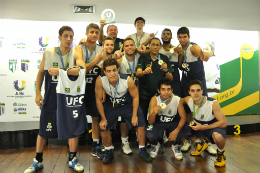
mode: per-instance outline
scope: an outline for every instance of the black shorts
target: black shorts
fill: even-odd
[[[48,108],[44,107],[41,109],[40,120],[40,124],[39,135],[44,138],[56,138],[58,137],[57,126],[57,119],[56,112],[48,112]]]
[[[225,138],[226,133],[227,129],[228,128],[213,128],[215,129],[203,130],[198,131],[192,130],[192,135],[195,135],[197,137],[207,137],[209,141],[213,144],[215,144],[214,139],[213,141],[212,135],[215,131],[216,132],[220,134]]]
[[[145,130],[146,131],[146,135],[149,139],[150,138],[157,140],[163,138],[164,133],[165,129],[167,134],[168,134],[175,130],[177,127],[179,123],[179,120],[174,120],[171,122],[158,122],[158,121],[154,123],[152,129],[148,126]],[[180,141],[181,138],[187,136],[191,135],[191,129],[188,124],[189,123],[185,123],[181,130],[180,130],[176,139],[176,141]]]
[[[104,106],[104,108],[105,116],[107,120],[107,125],[106,130],[116,129],[118,118],[120,115],[122,119],[124,119],[129,129],[130,129],[133,127],[132,122],[132,118],[133,108],[132,104],[128,104],[121,106],[117,106],[113,107],[109,104],[108,104]],[[142,110],[138,107],[137,115],[138,119],[138,126],[136,127],[145,127],[146,125]],[[100,130],[103,131],[105,130]]]
[[[84,100],[85,107],[86,113],[86,115],[90,115],[92,117],[100,117],[100,115],[96,106],[96,100],[94,99],[92,100]]]

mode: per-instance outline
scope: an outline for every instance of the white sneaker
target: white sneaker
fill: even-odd
[[[186,138],[183,142],[183,146],[181,148],[182,153],[183,152],[187,152],[191,147],[191,141],[187,139]]]
[[[38,162],[34,157],[32,165],[25,170],[24,173],[33,173],[38,170],[43,168],[43,166],[42,162]]]
[[[183,158],[183,156],[181,152],[181,145],[174,145],[176,146],[172,145],[171,147],[171,151],[173,152],[175,159],[180,160],[184,159]]]
[[[166,131],[165,129],[163,138],[164,144],[169,141],[168,140],[168,139],[166,135]]]
[[[79,163],[77,158],[75,157],[71,160],[73,161],[69,161],[68,166],[72,168],[76,171],[79,172],[83,172],[84,171],[84,167]]]
[[[217,153],[217,152],[212,146],[210,142],[208,142],[208,146],[206,150],[210,155],[214,155],[214,157]]]
[[[132,150],[131,150],[129,142],[124,143],[126,144],[122,144],[122,149],[125,154],[130,155],[132,154]]]
[[[158,154],[158,152],[161,146],[159,142],[158,143],[156,146],[151,145],[152,150],[150,151],[150,155],[152,158],[156,158]]]

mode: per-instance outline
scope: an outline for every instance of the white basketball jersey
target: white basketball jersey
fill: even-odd
[[[199,123],[206,124],[211,124],[213,120],[214,122],[215,117],[212,111],[212,106],[214,101],[216,101],[215,99],[208,97],[206,97],[206,101],[203,106],[199,108],[196,105],[195,106],[195,110],[193,108],[194,102],[192,98],[189,99],[188,104],[189,107],[191,111],[192,112],[196,111],[197,109],[198,108],[198,111],[196,115],[195,116],[195,120],[199,122]]]
[[[150,34],[149,33],[145,33],[144,31],[144,34],[142,38],[141,37],[141,41],[140,38],[136,38],[136,33],[132,34],[131,37],[134,41],[136,46],[136,48],[138,48],[137,45],[138,40],[140,40],[140,43],[139,48],[142,44],[142,43],[146,42],[148,39]]]
[[[165,51],[163,47],[161,47],[160,51],[159,49],[159,53],[160,53],[168,57],[170,62],[178,62],[178,53],[174,53],[176,52],[172,53],[169,51]]]
[[[180,98],[180,97],[173,95],[172,94],[171,102],[167,105],[166,106],[162,111],[163,112],[157,113],[159,114],[155,117],[159,117],[155,120],[162,122],[169,122],[173,121],[173,120],[177,113],[178,109],[177,109],[179,104]],[[160,95],[158,95],[157,97],[156,95],[157,105],[160,105],[162,102]]]

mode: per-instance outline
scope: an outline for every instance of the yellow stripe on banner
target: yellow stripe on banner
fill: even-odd
[[[241,99],[237,101],[222,108],[223,111],[225,115],[233,115],[246,109],[254,105],[255,104],[259,103],[259,91],[256,92]]]

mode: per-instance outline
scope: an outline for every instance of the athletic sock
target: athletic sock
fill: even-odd
[[[42,162],[43,160],[43,153],[42,152],[40,153],[36,153],[36,156],[35,157],[38,162]]]
[[[69,152],[69,161],[73,161],[71,160],[76,156],[76,152]]]
[[[121,137],[122,143],[124,144],[128,142],[128,137],[124,138],[125,137]]]

